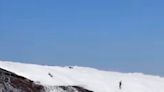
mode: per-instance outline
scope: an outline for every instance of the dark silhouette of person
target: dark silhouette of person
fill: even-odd
[[[119,89],[122,89],[122,81],[120,81],[119,84]]]

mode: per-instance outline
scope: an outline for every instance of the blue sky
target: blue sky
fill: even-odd
[[[6,60],[23,62],[32,63],[54,65],[76,65],[93,67],[101,69],[118,71],[125,72],[141,72],[151,74],[160,75],[164,76],[164,16],[164,11],[163,0],[94,0],[27,0],[0,0],[0,60]]]

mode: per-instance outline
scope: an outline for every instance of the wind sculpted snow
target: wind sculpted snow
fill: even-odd
[[[4,61],[0,61],[0,68],[10,71],[16,74],[27,78],[35,82],[36,83],[41,84],[47,86],[71,86],[69,85],[77,86],[94,91],[95,92],[164,92],[164,78],[158,76],[146,75],[145,75],[141,73],[122,73],[106,71],[103,71],[91,68],[85,67],[81,67],[75,66],[70,68],[70,67],[49,66],[41,65],[29,64],[19,63]],[[119,88],[119,84],[120,80],[122,82],[121,89]]]

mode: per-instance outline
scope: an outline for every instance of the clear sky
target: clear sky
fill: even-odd
[[[101,69],[118,71],[125,72],[141,72],[151,74],[160,75],[164,76],[164,4],[164,0],[0,0],[0,60],[6,60],[23,62],[32,63],[54,65],[73,65],[86,66],[93,67]]]

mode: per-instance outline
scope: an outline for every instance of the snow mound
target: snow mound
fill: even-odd
[[[63,86],[75,85],[83,87],[91,90],[95,92],[164,92],[164,78],[158,76],[146,75],[145,75],[141,73],[122,73],[106,71],[103,71],[92,68],[84,67],[72,66],[64,67],[54,66],[38,65],[32,64],[18,63],[6,61],[0,61],[0,68],[2,68],[17,74],[18,75],[25,77],[34,81],[37,83],[48,86]],[[122,81],[122,89],[119,89],[119,81]]]

